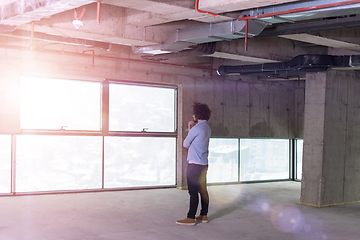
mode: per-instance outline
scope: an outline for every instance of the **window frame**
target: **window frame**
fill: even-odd
[[[238,174],[238,181],[224,182],[208,183],[208,185],[217,185],[231,183],[256,183],[267,182],[286,181],[293,180],[292,177],[292,169],[295,164],[294,165],[295,159],[294,161],[293,139],[287,139],[267,138],[230,138],[231,139],[237,139],[238,141],[238,170],[237,168]],[[273,179],[263,180],[259,180],[241,181],[241,162],[242,162],[240,150],[241,150],[241,139],[245,139],[249,140],[254,139],[254,140],[258,139],[269,140],[287,140],[289,145],[289,151],[288,155],[289,157],[288,178]],[[223,137],[215,137],[212,139],[229,139],[229,138]]]
[[[296,181],[301,182],[301,177],[299,180],[298,175],[298,166],[300,160],[302,166],[303,155],[303,151],[300,158],[298,154],[298,145],[299,141],[302,141],[304,145],[304,140],[302,139],[294,139],[294,145],[293,143],[294,149],[294,158],[293,162],[294,166],[294,175],[293,180]]]
[[[117,136],[120,137],[161,137],[174,138],[176,145],[174,154],[176,157],[174,186],[165,186],[168,187],[175,187],[177,183],[177,172],[178,168],[177,164],[178,140],[178,85],[169,84],[141,82],[99,78],[83,78],[68,76],[45,74],[24,73],[23,76],[37,77],[42,78],[53,78],[58,80],[73,81],[95,82],[100,83],[100,130],[95,131],[91,130],[41,129],[23,129],[17,134],[12,135],[11,142],[11,193],[0,193],[0,196],[7,195],[50,194],[61,193],[90,192],[109,191],[109,189],[105,187],[105,145],[105,137]],[[20,135],[32,135],[73,136],[102,136],[102,141],[101,146],[102,150],[101,163],[102,167],[101,172],[101,189],[61,190],[26,192],[18,192],[16,189],[16,137]],[[109,83],[114,84],[119,84],[139,86],[161,88],[168,88],[174,90],[174,132],[146,132],[124,131],[109,131]],[[146,186],[144,187],[122,187],[111,189],[112,190],[118,190],[159,188],[164,186]]]
[[[110,131],[109,126],[109,102],[104,102],[107,106],[107,113],[103,113],[103,115],[107,114],[105,117],[107,121],[106,122],[103,130],[108,133],[107,136],[127,136],[132,137],[139,136],[144,137],[142,136],[157,137],[177,137],[178,133],[178,86],[169,84],[161,84],[141,82],[108,79],[103,82],[104,86],[106,90],[104,98],[110,100],[109,92],[110,84],[120,84],[134,86],[150,87],[161,88],[174,89],[174,132],[158,132],[136,131]]]
[[[34,77],[45,78],[68,81],[87,82],[94,82],[100,84],[100,110],[99,108],[100,113],[99,118],[100,116],[100,126],[99,130],[80,130],[70,129],[72,130],[64,129],[46,129],[26,128],[22,128],[20,124],[20,133],[27,134],[47,134],[49,133],[57,135],[72,135],[76,134],[87,135],[91,136],[94,134],[97,136],[102,134],[103,114],[102,108],[103,104],[103,84],[106,79],[86,78],[82,78],[71,76],[57,75],[47,74],[43,74],[29,73],[27,72],[22,75],[22,77]],[[21,117],[21,110],[20,115]]]
[[[228,139],[232,139],[236,140],[237,144],[237,157],[236,162],[237,166],[238,166],[236,170],[237,172],[237,177],[236,175],[237,180],[235,181],[230,181],[212,182],[207,182],[208,185],[216,184],[220,184],[233,183],[240,182],[240,150],[239,152],[240,146],[240,139],[242,138],[234,138],[218,137],[214,137],[214,138],[210,138],[210,142],[211,140],[212,139],[224,139],[224,140]],[[207,177],[208,179],[210,173],[208,169]],[[211,164],[209,162],[209,168],[211,168]],[[210,150],[209,152],[209,157],[210,155]]]

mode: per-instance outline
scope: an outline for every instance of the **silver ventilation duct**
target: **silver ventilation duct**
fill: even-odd
[[[239,21],[235,20],[226,22],[211,24],[193,28],[178,30],[172,34],[172,36],[163,44],[141,47],[137,46],[133,46],[132,49],[134,53],[150,54],[154,55],[156,54],[160,54],[176,52],[183,50],[191,46],[199,44],[206,43],[222,41],[228,41],[245,37],[245,28],[246,24],[245,21]],[[267,25],[268,24],[260,21],[253,20],[249,20],[248,25],[248,36],[252,37],[260,34]]]

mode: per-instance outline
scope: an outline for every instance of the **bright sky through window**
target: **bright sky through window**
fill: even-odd
[[[49,78],[29,77],[22,77],[21,84],[21,116],[20,120],[22,129],[49,129],[58,130],[62,128],[66,130],[100,130],[101,116],[100,111],[101,102],[100,83],[94,82],[76,81]]]
[[[118,84],[110,84],[109,92],[109,125],[110,131],[142,131],[143,129],[148,132],[175,132],[175,89],[167,88],[149,87]]]

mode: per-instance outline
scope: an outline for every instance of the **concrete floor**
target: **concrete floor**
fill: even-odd
[[[360,203],[354,204],[342,205],[320,209],[299,204],[300,188],[300,182],[277,182],[268,183],[214,186],[209,186],[210,201],[209,223],[200,223],[194,226],[182,226],[175,224],[176,220],[185,218],[188,205],[188,195],[186,191],[173,188],[167,189],[90,193],[24,196],[9,197],[0,197],[0,240],[115,240],[127,239],[138,240],[207,239],[279,240],[351,240],[360,239]]]

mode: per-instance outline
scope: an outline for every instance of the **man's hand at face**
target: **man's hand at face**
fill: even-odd
[[[193,121],[189,121],[188,124],[188,128],[189,132],[190,130],[195,124],[195,122]]]

